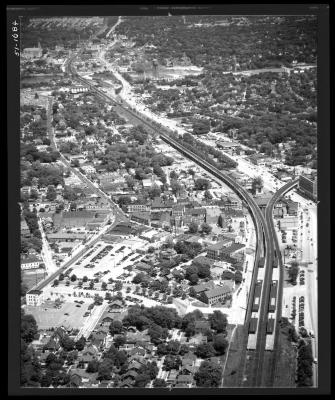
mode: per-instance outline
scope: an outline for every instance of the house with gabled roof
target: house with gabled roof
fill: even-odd
[[[178,373],[178,371],[174,369],[171,369],[169,372],[168,377],[167,375],[166,381],[167,383],[174,384],[176,381]]]
[[[178,375],[177,380],[177,384],[183,384],[190,385],[194,384],[194,380],[193,375],[187,374],[189,375]]]
[[[135,380],[138,375],[138,373],[136,371],[132,370],[128,371],[122,376],[122,379],[128,379],[126,378],[130,379]]]
[[[133,387],[133,383],[134,381],[132,379],[128,378],[124,380],[120,385],[120,387],[126,388],[130,388]]]

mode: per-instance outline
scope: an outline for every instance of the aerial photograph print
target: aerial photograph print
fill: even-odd
[[[243,15],[177,12],[135,15],[23,15],[9,23],[19,36],[19,154],[20,272],[20,387],[30,389],[81,389],[123,389],[172,390],[255,388],[317,389],[318,385],[318,73],[318,24],[317,15]]]

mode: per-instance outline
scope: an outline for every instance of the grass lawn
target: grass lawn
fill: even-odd
[[[33,287],[45,277],[43,276],[47,276],[44,272],[43,270],[39,269],[40,270],[32,271],[22,271],[21,278],[22,276],[22,282],[27,288],[27,290],[29,290]]]

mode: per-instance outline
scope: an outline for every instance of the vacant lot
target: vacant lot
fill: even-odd
[[[45,274],[44,270],[39,269],[35,271],[22,271],[21,275],[22,279],[22,283],[27,287],[27,290],[29,290],[34,286],[40,281],[44,278]]]
[[[52,327],[56,327],[60,326],[69,327],[76,329],[80,329],[83,324],[84,318],[83,316],[87,310],[89,304],[81,304],[80,307],[76,307],[77,303],[63,303],[60,309],[55,308],[50,305],[43,305],[39,307],[35,307],[27,306],[25,310],[26,314],[32,314],[36,320],[39,329],[48,329]]]

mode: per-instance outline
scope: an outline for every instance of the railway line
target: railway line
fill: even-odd
[[[78,81],[89,88],[99,97],[114,104],[116,111],[120,110],[125,115],[145,126],[151,132],[159,135],[162,140],[174,148],[180,153],[200,166],[230,187],[246,203],[255,224],[257,239],[257,246],[249,299],[245,319],[245,325],[246,333],[244,350],[241,357],[241,371],[249,376],[247,380],[250,386],[262,386],[265,378],[274,373],[263,368],[265,350],[273,351],[275,347],[275,338],[278,327],[277,321],[281,311],[282,273],[279,273],[279,279],[273,279],[273,270],[281,271],[282,267],[278,244],[275,235],[272,218],[272,212],[273,206],[279,197],[294,186],[297,182],[291,182],[278,191],[271,200],[264,216],[251,195],[232,178],[206,161],[201,159],[194,153],[183,146],[169,135],[173,131],[152,120],[143,116],[126,103],[116,98],[112,98],[97,88],[88,81],[77,74],[73,67],[72,62],[76,56],[72,56],[66,66],[69,73]],[[255,289],[257,293],[258,303],[257,311],[253,311],[255,298]],[[263,280],[257,279],[261,271]],[[275,360],[275,352],[271,359]],[[245,380],[241,375],[241,381]],[[251,363],[247,361],[250,357]]]

